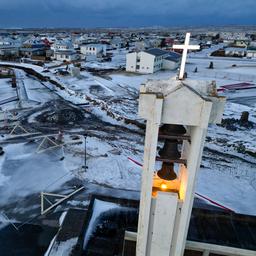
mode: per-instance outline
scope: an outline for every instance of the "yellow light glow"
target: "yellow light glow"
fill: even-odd
[[[166,190],[168,188],[166,183],[164,182],[162,182],[160,186],[160,187],[162,190]]]

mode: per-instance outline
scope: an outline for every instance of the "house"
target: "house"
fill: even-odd
[[[73,45],[75,49],[80,49],[80,46],[87,43],[88,41],[88,37],[85,35],[83,35],[79,37],[74,40]]]
[[[68,51],[72,50],[73,52],[74,48],[72,42],[69,40],[59,40],[57,41],[52,45],[52,49],[55,51]]]
[[[246,48],[234,47],[229,47],[225,48],[225,56],[232,57],[242,57],[246,56]]]
[[[121,38],[120,37],[116,37],[112,39],[111,42],[111,46],[115,49],[119,49],[123,47],[123,42]]]
[[[165,37],[164,42],[167,47],[172,47],[174,43],[174,39],[172,38],[166,38]]]
[[[69,50],[63,51],[65,50],[58,50],[60,51],[55,51],[54,54],[54,59],[56,59],[56,60],[65,62],[65,61],[69,62],[77,60],[79,60],[79,54],[76,53],[76,51]]]
[[[234,47],[239,47],[244,48],[248,46],[250,41],[245,39],[239,40],[241,39],[237,40],[234,40],[234,43],[231,45]]]
[[[89,44],[87,45],[82,45],[80,46],[80,50],[81,54],[86,55],[84,56],[88,56],[92,55],[96,57],[97,57],[101,55],[106,55],[106,45],[100,44]]]
[[[19,53],[20,51],[20,56],[23,57],[28,58],[32,58],[30,59],[35,58],[36,60],[36,57],[41,56],[45,58],[45,49],[39,48],[20,48]]]
[[[227,41],[242,40],[246,38],[246,32],[222,32],[221,31],[220,36],[223,40]]]
[[[46,47],[47,46],[45,42],[42,40],[38,38],[31,38],[29,39],[24,42],[23,43],[22,48],[26,48],[41,49]]]
[[[149,42],[150,41],[144,40],[140,41],[138,41],[134,42],[134,48],[138,51],[142,51],[146,49],[151,48]]]
[[[167,57],[163,59],[163,63],[162,68],[165,70],[174,70],[178,68],[180,66],[181,56],[179,53],[173,52],[171,51],[169,52]]]
[[[256,59],[256,47],[251,46],[250,45],[247,49],[246,57],[249,58],[251,58]]]
[[[16,40],[14,40],[10,38],[0,38],[0,58],[3,59],[14,59],[18,57],[19,55],[19,47],[22,45]]]
[[[181,59],[181,55],[177,53],[171,51],[167,51],[156,48],[151,48],[153,49],[145,50],[146,51],[128,53],[126,56],[126,71],[131,72],[135,72],[147,74],[154,73],[160,70],[166,69],[167,70],[175,70],[179,65]]]
[[[75,50],[71,41],[69,40],[57,40],[52,47],[54,51],[54,59],[58,60],[59,61],[65,61],[69,62],[74,61],[79,59],[79,55]]]

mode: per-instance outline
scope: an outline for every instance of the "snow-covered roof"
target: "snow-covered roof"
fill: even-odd
[[[181,58],[181,54],[171,51],[170,53],[169,51],[169,55],[165,58],[164,59],[176,62],[179,62]]]
[[[157,48],[154,48],[150,49],[143,51],[145,52],[152,55],[156,56],[156,57],[165,55],[169,53],[168,51],[162,50]]]
[[[44,49],[40,48],[20,48],[20,51],[29,52],[34,52],[41,51]]]
[[[101,48],[105,45],[103,44],[86,44],[88,45],[83,45],[80,47],[90,47]]]
[[[228,47],[224,49],[226,50],[224,51],[234,51],[243,52],[247,50],[245,48],[233,47]]]
[[[20,47],[21,44],[20,41],[12,39],[13,38],[6,37],[8,38],[0,38],[0,48],[5,48],[16,47]]]
[[[256,51],[256,46],[249,46],[247,49],[247,51]]]
[[[29,44],[33,45],[40,44],[44,44],[41,39],[37,38],[31,38],[27,40],[22,44]]]
[[[72,55],[76,54],[76,51],[70,50],[61,50],[59,51],[55,51],[55,54],[68,55]]]
[[[67,39],[62,39],[64,40],[57,40],[54,44],[54,46],[65,46],[69,48],[73,48],[73,45],[71,41]]]

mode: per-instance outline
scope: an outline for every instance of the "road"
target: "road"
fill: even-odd
[[[19,103],[22,108],[25,102],[26,104],[29,100],[25,86],[24,81],[24,74],[21,70],[15,69],[15,73],[17,86],[17,92],[19,100]]]

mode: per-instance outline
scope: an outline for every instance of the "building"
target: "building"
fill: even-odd
[[[24,48],[30,48],[37,49],[41,49],[46,47],[46,44],[40,39],[29,39],[25,41],[22,46]]]
[[[143,51],[149,48],[151,48],[149,42],[146,40],[141,40],[143,41],[138,41],[134,42],[134,47],[136,50],[137,51]]]
[[[246,48],[234,47],[229,47],[225,48],[225,56],[232,57],[242,57],[246,56]]]
[[[86,56],[92,55],[97,57],[98,56],[102,55],[106,55],[106,45],[100,44],[91,44],[87,45],[82,45],[80,46],[80,50],[81,54],[82,54]]]
[[[120,37],[116,37],[112,39],[111,42],[111,46],[115,49],[119,49],[123,47],[123,42],[121,38]]]
[[[53,46],[54,54],[54,59],[58,60],[59,61],[65,61],[69,62],[74,61],[79,59],[79,55],[74,49],[72,42],[69,40],[58,40],[60,41],[56,41]]]
[[[82,44],[86,44],[87,42],[87,37],[84,35],[83,35],[79,37],[74,40],[73,45],[75,49],[80,49],[80,47]]]
[[[10,38],[6,38],[2,39],[0,37],[0,58],[3,59],[14,59],[18,57],[19,55],[19,47],[22,45],[16,40],[14,40]]]
[[[35,58],[39,56],[41,56],[45,58],[46,54],[45,51],[46,53],[45,49],[41,48],[20,48],[19,53],[20,51],[20,56],[26,58]]]
[[[245,39],[243,40],[234,40],[234,42],[232,46],[237,47],[239,47],[244,48],[248,46],[250,42],[250,41]]]
[[[72,42],[69,40],[59,40],[57,41],[52,45],[52,49],[55,51],[68,51],[72,50],[73,52],[74,48]]]
[[[253,47],[251,46],[247,48],[246,58],[247,56],[247,58],[251,58],[255,59],[256,57],[256,47]]]
[[[67,61],[69,62],[74,61],[79,59],[79,54],[76,53],[76,51],[68,50],[66,51],[63,50],[59,51],[55,51],[54,54],[54,58],[59,61]]]
[[[131,72],[135,72],[147,74],[154,73],[160,70],[173,70],[177,69],[180,63],[181,57],[181,55],[177,53],[170,51],[165,51],[160,49],[154,48],[145,51],[128,53],[126,56],[126,71]]]
[[[231,41],[230,40],[232,41],[233,40],[242,40],[246,38],[246,32],[222,32],[221,31],[220,36],[223,40]]]

